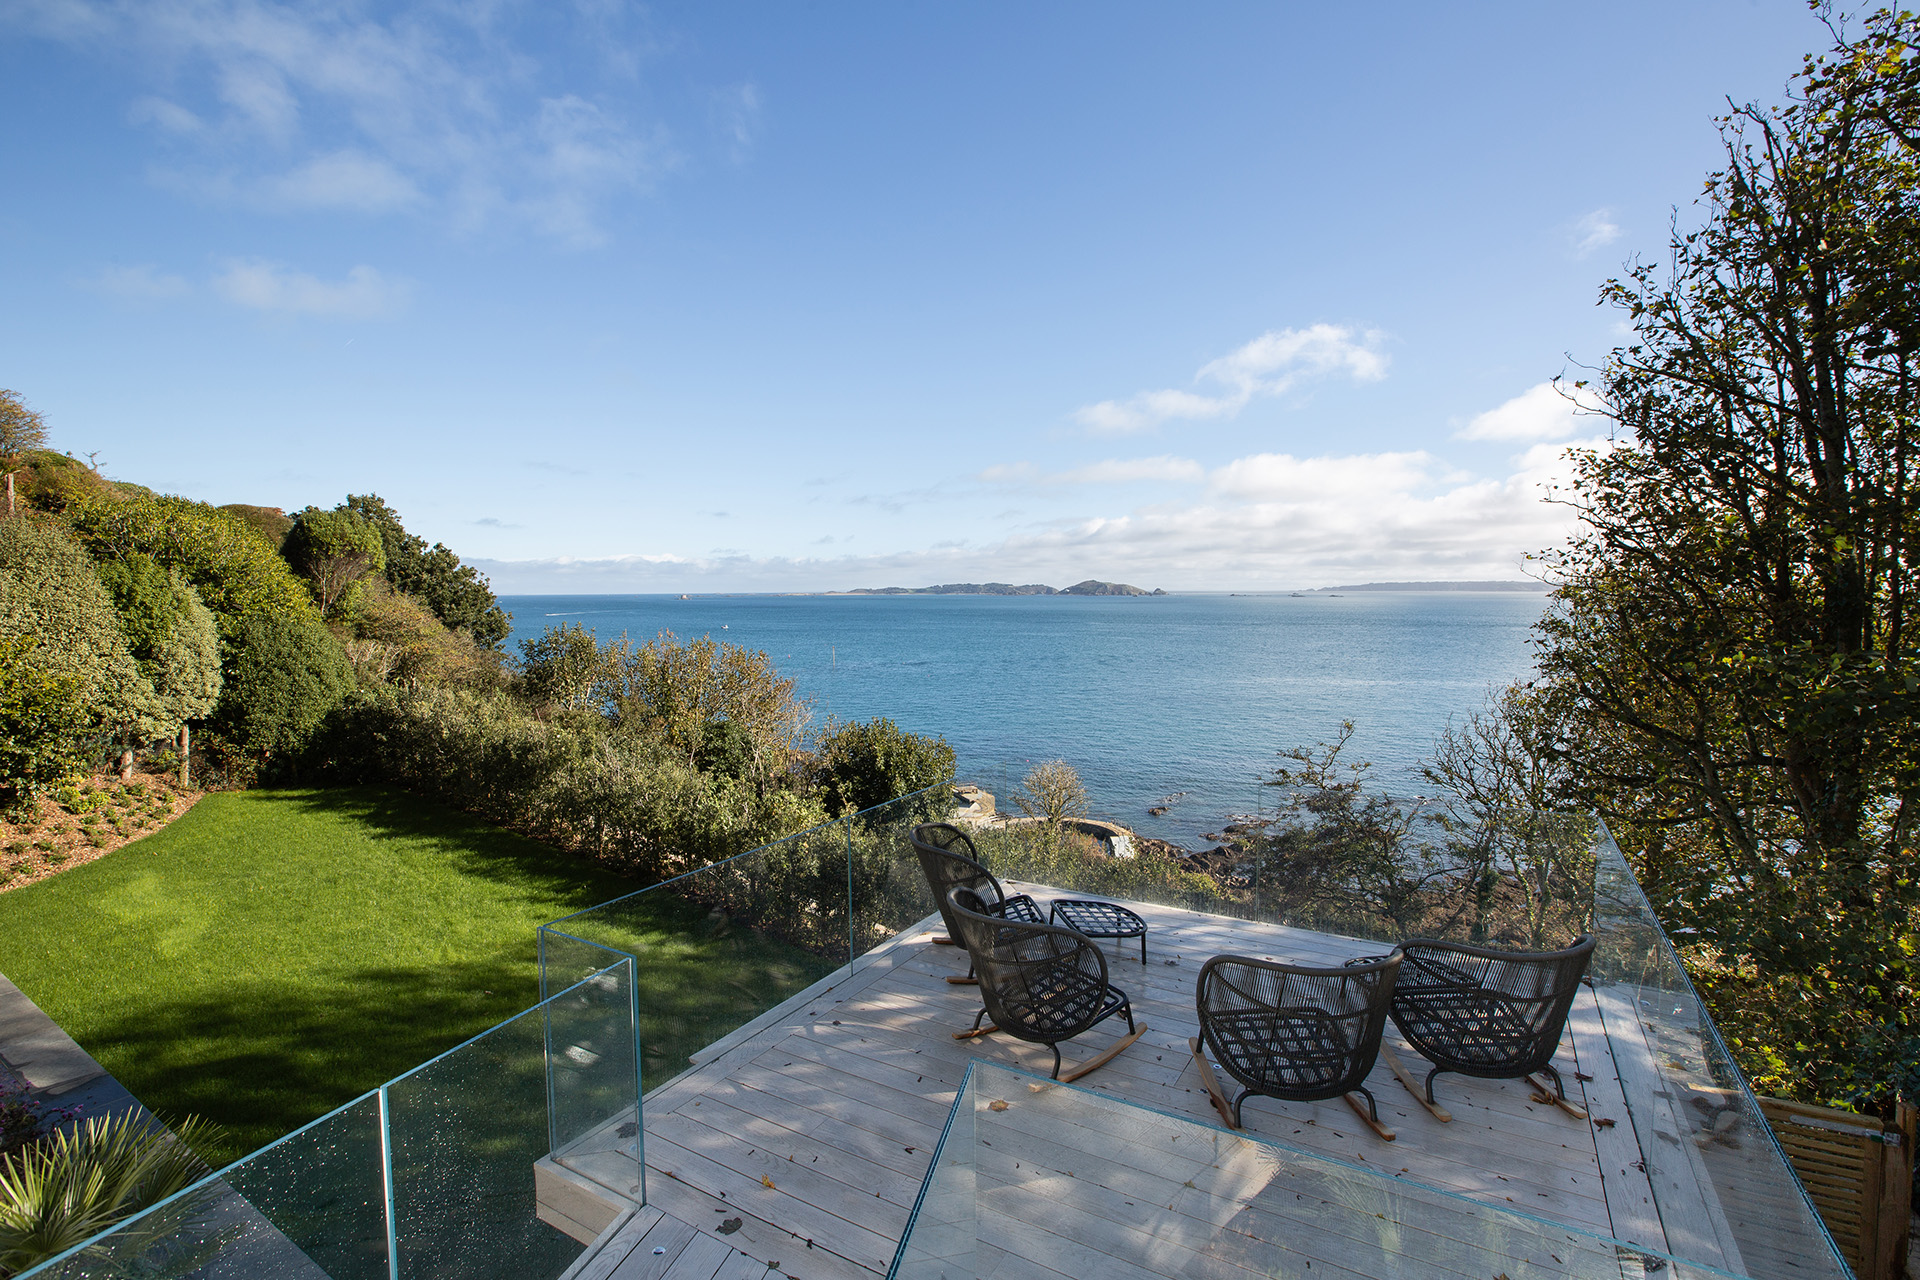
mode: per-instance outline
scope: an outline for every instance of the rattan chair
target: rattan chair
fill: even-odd
[[[1592,936],[1582,935],[1568,948],[1552,952],[1517,952],[1464,943],[1417,938],[1396,948],[1403,961],[1391,1008],[1392,1020],[1409,1042],[1435,1065],[1425,1080],[1427,1102],[1435,1104],[1434,1077],[1446,1071],[1482,1078],[1521,1078],[1539,1070],[1551,1078],[1561,1100],[1566,1098],[1563,1081],[1552,1063],[1569,1011],[1596,944]]]
[[[982,863],[968,835],[947,823],[925,823],[914,826],[909,837],[950,935],[957,942],[961,936],[950,911],[949,894],[954,887],[972,888],[998,915],[1042,925],[1047,920],[1029,895],[1008,896],[1000,883]]]
[[[1375,1098],[1364,1083],[1376,1062],[1401,961],[1398,955],[1337,967],[1312,967],[1224,954],[1208,960],[1196,981],[1196,1004],[1204,1047],[1244,1089],[1231,1103],[1233,1126],[1240,1127],[1242,1102],[1254,1092],[1288,1101],[1317,1101],[1357,1092],[1365,1096],[1374,1126],[1380,1125]]]
[[[1022,1040],[1046,1045],[1054,1051],[1053,1078],[1059,1078],[1061,1063],[1060,1043],[1075,1037],[1117,1014],[1126,1017],[1130,1034],[1137,1034],[1128,995],[1110,983],[1106,958],[1097,943],[1072,929],[1019,919],[1000,913],[976,891],[959,885],[948,892],[948,919],[972,958],[984,1006],[973,1027],[990,1014],[997,1029]]]

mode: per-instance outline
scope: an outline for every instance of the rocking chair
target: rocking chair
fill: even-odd
[[[948,917],[972,958],[984,1006],[974,1023],[975,1030],[989,1014],[996,1028],[1022,1040],[1048,1045],[1054,1056],[1052,1078],[1061,1079],[1060,1045],[1114,1015],[1126,1017],[1130,1036],[1069,1076],[1074,1079],[1109,1060],[1139,1036],[1127,994],[1109,982],[1106,958],[1097,943],[1072,929],[1003,916],[975,890],[959,885],[948,892]]]
[[[1559,1045],[1569,1011],[1596,944],[1593,937],[1582,934],[1569,948],[1552,952],[1516,952],[1469,944],[1419,938],[1405,943],[1396,950],[1404,959],[1390,1009],[1394,1023],[1413,1046],[1435,1065],[1425,1079],[1426,1103],[1434,1105],[1433,1079],[1444,1071],[1491,1079],[1521,1078],[1542,1071],[1551,1079],[1563,1109],[1567,1104],[1563,1080],[1551,1061]]]
[[[1230,1104],[1232,1127],[1240,1128],[1242,1102],[1254,1092],[1288,1101],[1316,1101],[1360,1093],[1368,1104],[1362,1115],[1382,1137],[1393,1137],[1380,1122],[1374,1096],[1364,1083],[1376,1062],[1401,961],[1398,955],[1326,969],[1226,954],[1208,960],[1196,980],[1196,1002],[1203,1045],[1244,1089]]]

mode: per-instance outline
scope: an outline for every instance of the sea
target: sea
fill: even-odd
[[[984,786],[1011,812],[1010,792],[1037,762],[1064,759],[1078,770],[1092,797],[1094,813],[1151,836],[1198,848],[1234,817],[1274,810],[1276,791],[1267,786],[1283,750],[1332,740],[1346,720],[1356,727],[1342,760],[1371,763],[1370,779],[1394,796],[1420,794],[1419,766],[1446,725],[1485,705],[1490,693],[1531,672],[1530,630],[1547,605],[1541,593],[1375,591],[1334,594],[1173,594],[1143,597],[909,595],[549,595],[501,597],[514,619],[508,650],[554,626],[580,624],[606,643],[625,635],[641,642],[664,630],[684,639],[705,635],[767,654],[811,706],[814,724],[885,716],[912,732],[943,736],[957,752],[959,779]]]

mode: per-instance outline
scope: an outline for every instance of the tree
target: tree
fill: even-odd
[[[1024,814],[1041,820],[1049,826],[1056,828],[1086,816],[1090,808],[1090,800],[1085,787],[1074,767],[1062,760],[1042,762],[1030,770],[1012,798]]]
[[[805,727],[808,707],[796,697],[794,681],[779,676],[767,654],[704,637],[683,642],[664,630],[652,641],[637,647],[624,637],[606,649],[597,676],[595,699],[608,710],[616,724],[654,735],[687,764],[696,766],[711,723],[723,720],[736,724],[751,745],[753,778],[766,779],[786,768]]]
[[[283,615],[317,620],[319,616],[308,590],[267,537],[238,515],[181,497],[131,494],[82,503],[66,511],[65,518],[81,541],[100,560],[122,559],[134,553],[146,554],[165,567],[179,570],[220,622],[223,636],[244,618]]]
[[[512,619],[500,607],[485,578],[441,542],[431,545],[405,530],[397,513],[377,495],[349,495],[345,507],[361,515],[379,529],[384,545],[387,579],[394,587],[424,602],[449,628],[465,631],[481,644],[496,649],[510,633]]]
[[[51,670],[35,656],[36,640],[17,635],[0,638],[0,812],[11,816],[32,808],[36,795],[80,769],[84,761],[88,711],[79,678],[71,672]]]
[[[1599,384],[1624,437],[1618,449],[1580,453],[1568,500],[1585,521],[1581,536],[1547,559],[1559,585],[1539,633],[1542,691],[1574,775],[1569,797],[1596,806],[1632,851],[1653,902],[1682,934],[1711,1001],[1735,990],[1714,975],[1753,973],[1750,1008],[1716,1007],[1744,1063],[1770,1087],[1829,1098],[1874,1079],[1882,1101],[1902,1054],[1920,1059],[1914,932],[1920,923],[1911,805],[1920,786],[1920,663],[1912,636],[1920,510],[1915,470],[1920,249],[1916,19],[1884,12],[1805,71],[1786,106],[1739,108],[1721,122],[1726,165],[1706,182],[1703,225],[1673,237],[1669,267],[1636,266],[1604,292],[1634,324],[1634,342],[1613,352]]]
[[[166,735],[175,740],[180,760],[178,776],[182,787],[189,785],[190,721],[207,716],[216,705],[221,687],[219,635],[215,618],[178,572],[165,569],[150,557],[138,553],[99,566],[99,575],[116,607],[129,650],[155,694],[147,713],[132,727],[138,741]],[[131,750],[122,754],[120,767],[123,778],[132,770]]]
[[[603,659],[595,635],[579,625],[564,625],[549,628],[538,637],[522,641],[521,674],[527,694],[534,703],[569,710],[585,710],[594,704],[596,683],[602,678]]]
[[[385,544],[378,528],[358,513],[347,509],[324,510],[310,506],[298,513],[280,548],[283,555],[307,579],[323,617],[332,618],[351,611],[360,584],[367,575],[385,568]]]
[[[28,451],[46,448],[48,434],[43,415],[27,406],[19,393],[9,390],[0,390],[0,467],[5,467],[8,515],[15,514],[15,475]]]
[[[321,622],[296,616],[277,615],[242,619],[227,642],[223,670],[223,690],[213,718],[217,733],[246,769],[258,770],[296,759],[328,713],[353,686],[352,672],[338,640]]]
[[[943,737],[929,737],[905,732],[889,719],[880,716],[868,722],[827,723],[818,744],[818,755],[830,812],[862,811],[953,778],[956,753]]]
[[[75,729],[83,738],[138,723],[154,712],[154,691],[133,660],[111,600],[85,550],[61,525],[48,519],[27,514],[0,523],[0,639],[14,639],[29,644],[27,660],[51,675],[72,681],[78,699]]]

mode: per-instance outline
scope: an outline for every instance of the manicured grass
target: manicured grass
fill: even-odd
[[[168,828],[94,862],[0,896],[0,972],[4,972],[149,1107],[164,1115],[201,1114],[228,1128],[227,1149],[202,1153],[216,1162],[251,1150],[533,1004],[538,1000],[536,929],[541,923],[639,887],[583,861],[416,797],[378,789],[260,791],[212,795]],[[651,955],[652,984],[727,991],[742,1020],[830,966],[774,943],[718,935],[702,909],[663,898],[658,910],[635,918],[626,941]]]

